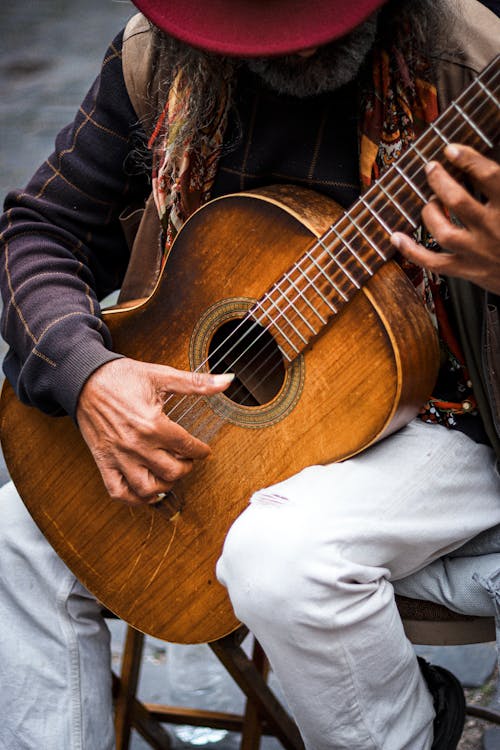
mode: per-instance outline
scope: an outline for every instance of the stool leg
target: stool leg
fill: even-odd
[[[262,728],[261,715],[255,703],[247,698],[246,702],[241,741],[240,750],[259,750],[262,733]],[[260,675],[267,681],[269,669],[269,663],[265,654],[258,641],[254,638],[254,643],[252,655],[252,662]]]
[[[140,671],[144,639],[144,635],[138,631],[128,626],[122,660],[120,682],[115,704],[115,724],[116,746],[117,750],[128,750],[133,720],[133,711]]]
[[[267,684],[263,676],[241,648],[241,635],[239,631],[235,632],[219,640],[209,644],[216,655],[239,686],[260,715],[261,719],[265,720],[270,729],[287,750],[304,750],[304,745],[297,727]]]

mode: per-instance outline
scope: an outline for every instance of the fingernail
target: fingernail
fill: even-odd
[[[436,168],[438,163],[435,161],[431,161],[426,165],[425,170],[427,175],[428,175]]]
[[[214,385],[229,385],[233,381],[235,377],[235,373],[226,373],[222,374],[216,374],[212,375]]]
[[[445,154],[447,158],[451,161],[452,161],[458,158],[460,154],[460,150],[457,146],[452,144],[453,145],[448,145],[445,149]]]
[[[391,235],[391,243],[397,248],[399,248],[401,244],[401,237],[399,234],[395,233]]]

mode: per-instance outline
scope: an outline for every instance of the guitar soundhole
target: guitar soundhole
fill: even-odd
[[[275,341],[269,332],[252,320],[233,319],[225,322],[217,329],[211,340],[209,347],[209,367],[211,372],[216,373],[230,372],[235,374],[235,379],[223,394],[235,403],[247,407],[263,405],[273,400],[282,388],[285,377],[285,368],[282,355]]]

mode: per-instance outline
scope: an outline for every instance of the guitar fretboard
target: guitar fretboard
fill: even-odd
[[[500,128],[500,56],[497,56],[483,71],[404,153],[335,224],[330,227],[267,292],[251,310],[252,317],[273,334],[287,360],[291,361],[308,346],[333,316],[337,314],[353,296],[395,252],[389,239],[394,231],[410,233],[419,227],[420,212],[432,194],[426,180],[425,165],[434,160],[445,163],[444,148],[453,141],[471,146],[485,154],[498,143]],[[445,167],[455,177],[458,172],[448,162]]]

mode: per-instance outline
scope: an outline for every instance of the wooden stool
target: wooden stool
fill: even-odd
[[[240,644],[248,631],[243,627],[228,636],[209,645],[246,696],[245,714],[240,715],[180,707],[141,703],[136,697],[144,639],[143,634],[129,627],[122,660],[121,678],[114,676],[116,746],[118,750],[128,750],[131,731],[134,727],[155,750],[169,750],[172,744],[161,723],[201,726],[241,732],[240,750],[259,750],[262,734],[274,735],[286,749],[303,750],[304,746],[295,724],[267,684],[268,662],[259,644],[255,641],[252,657],[247,657]],[[428,645],[461,645],[495,640],[495,624],[493,618],[473,617],[458,614],[441,605],[400,597],[396,597],[406,634],[413,643]],[[482,707],[467,705],[468,714],[500,725],[500,713]]]
[[[161,723],[184,724],[241,732],[240,750],[258,750],[262,734],[274,735],[286,749],[293,750],[305,750],[297,727],[267,684],[268,662],[259,644],[255,640],[252,657],[248,657],[240,645],[248,631],[243,627],[222,639],[209,644],[212,650],[241,689],[246,697],[245,711],[243,715],[156,704],[142,704],[136,697],[145,635],[128,626],[120,677],[113,675],[114,683],[116,749],[128,750],[132,727],[156,750],[167,750],[171,748],[171,742]]]

